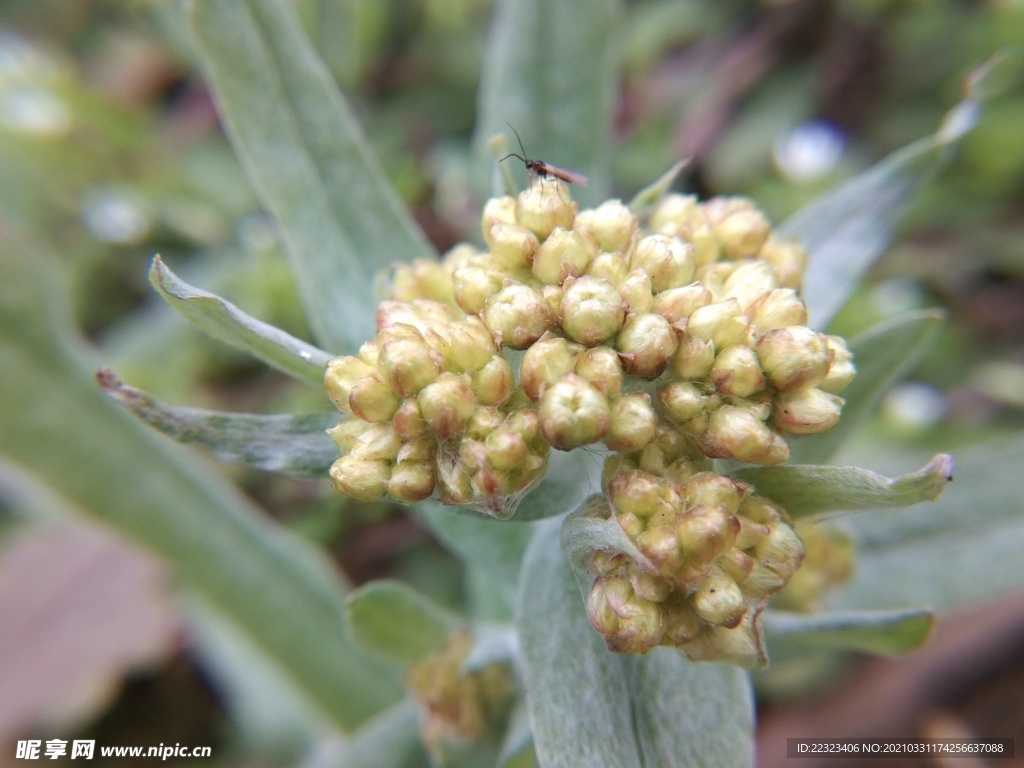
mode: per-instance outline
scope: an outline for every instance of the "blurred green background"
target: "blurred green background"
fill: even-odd
[[[951,319],[941,341],[908,381],[891,391],[877,417],[842,459],[888,473],[917,466],[917,459],[1024,427],[1024,3],[1011,0],[905,2],[898,0],[636,0],[624,3],[619,40],[622,70],[610,154],[616,194],[626,199],[681,157],[693,158],[678,186],[702,194],[751,194],[777,223],[811,198],[934,128],[959,97],[968,74],[996,54],[1005,56],[980,125],[916,203],[897,243],[832,327],[847,336],[909,308],[943,307]],[[143,0],[4,0],[0,5],[0,233],[3,258],[48,259],[57,264],[77,327],[124,380],[170,402],[237,411],[276,412],[323,409],[324,399],[190,328],[150,290],[145,273],[157,252],[180,274],[297,336],[309,338],[303,315],[273,231],[227,144],[173,4]],[[494,8],[489,0],[298,0],[305,27],[347,95],[392,182],[438,250],[479,237],[471,158],[480,69]],[[135,598],[154,612],[149,635],[135,630],[122,653],[85,655],[77,663],[100,671],[74,691],[54,685],[32,712],[0,717],[0,737],[53,723],[42,735],[82,732],[106,743],[212,743],[222,765],[246,760],[255,736],[224,716],[224,692],[208,669],[215,653],[196,654],[162,584],[168,576],[144,569]],[[447,605],[461,603],[459,566],[421,529],[388,506],[349,506],[319,482],[291,480],[225,466],[224,471],[269,514],[328,549],[355,583],[385,575],[409,580]],[[28,512],[18,471],[0,463],[0,570],[22,568]],[[38,540],[40,573],[66,556],[68,542]],[[33,595],[3,593],[3,610],[15,610]],[[528,150],[530,126],[519,126]]]

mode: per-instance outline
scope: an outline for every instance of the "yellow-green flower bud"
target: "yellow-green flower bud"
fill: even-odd
[[[523,350],[528,347],[554,326],[555,319],[542,295],[534,289],[522,284],[510,282],[497,294],[488,299],[483,316],[487,326],[500,345]]]
[[[506,426],[500,426],[489,434],[485,440],[487,462],[497,470],[514,470],[522,466],[526,461],[529,451],[526,442],[518,432]]]
[[[483,310],[488,300],[502,289],[503,281],[502,275],[498,272],[479,265],[470,264],[456,269],[452,275],[454,299],[460,308],[469,314],[477,314]]]
[[[405,444],[404,440],[389,424],[372,424],[357,437],[349,454],[352,458],[366,461],[371,460],[381,460],[392,461],[396,460]]]
[[[537,237],[534,233],[525,228],[515,224],[499,222],[492,225],[484,235],[491,254],[491,263],[497,268],[504,271],[511,271],[520,269],[530,266],[539,244]]]
[[[565,374],[573,371],[581,350],[580,346],[561,337],[551,334],[547,334],[532,345],[524,354],[520,366],[520,384],[527,395],[534,401],[538,401],[546,387],[558,380]]]
[[[430,430],[442,440],[446,440],[462,432],[468,420],[476,408],[476,401],[471,389],[463,378],[451,373],[444,373],[420,392],[417,397],[421,412]]]
[[[435,472],[433,464],[428,462],[407,461],[399,463],[393,467],[387,485],[387,496],[401,503],[410,504],[429,498],[435,489]]]
[[[734,458],[740,461],[765,465],[779,464],[789,457],[789,450],[785,440],[760,421],[749,411],[743,408],[734,406],[722,406],[710,414],[706,432],[701,441],[701,446],[707,455],[714,458]]]
[[[769,238],[759,251],[758,257],[773,266],[780,287],[790,288],[799,291],[802,285],[803,276],[807,262],[807,254],[805,249],[794,241],[778,241],[773,238]]]
[[[765,377],[772,387],[783,392],[814,386],[823,380],[828,373],[831,357],[826,337],[804,326],[793,326],[769,331],[756,342],[756,349]]]
[[[773,269],[766,263],[757,259],[738,265],[724,282],[720,298],[735,298],[741,307],[745,310],[765,293],[777,288],[777,281]]]
[[[481,219],[482,236],[486,239],[491,228],[497,224],[516,224],[516,200],[509,196],[488,199],[485,203]]]
[[[442,369],[442,358],[417,332],[415,337],[396,339],[382,345],[378,359],[377,368],[387,383],[402,397],[408,397],[415,394],[439,375]]]
[[[352,413],[349,399],[353,387],[358,380],[375,373],[375,368],[356,357],[347,356],[335,358],[329,361],[325,373],[325,385],[329,398],[339,410],[345,413]]]
[[[642,269],[632,269],[618,286],[620,294],[632,313],[649,313],[654,305],[653,290],[650,275]]]
[[[610,411],[607,398],[597,389],[579,376],[569,373],[545,389],[540,402],[541,428],[545,438],[552,447],[561,450],[567,450],[601,440],[608,431],[610,424]]]
[[[856,374],[856,369],[853,363],[853,357],[842,337],[831,335],[826,337],[831,360],[827,376],[818,384],[819,388],[831,393],[836,393],[843,389],[852,381]]]
[[[695,259],[693,246],[679,239],[661,235],[651,235],[639,241],[632,255],[630,265],[634,269],[642,269],[650,275],[653,293],[657,293],[686,285],[693,279],[695,268]]]
[[[802,326],[806,324],[809,315],[804,304],[792,288],[779,288],[767,292],[759,298],[748,308],[749,316],[759,334],[764,334],[770,331],[792,326]]]
[[[717,197],[704,204],[704,210],[710,224],[726,256],[733,260],[755,256],[771,234],[771,225],[764,215],[750,199],[736,197]]]
[[[436,483],[440,501],[445,505],[463,505],[470,504],[473,500],[475,495],[470,474],[457,457],[439,455],[437,465],[437,479]]]
[[[791,434],[802,435],[818,434],[829,430],[838,423],[844,399],[816,388],[812,387],[781,393],[775,398],[773,413],[773,423],[780,431]]]
[[[748,344],[750,340],[750,332],[748,318],[743,313],[737,300],[732,298],[713,303],[696,309],[690,316],[686,326],[686,335],[713,341],[716,349],[720,350],[735,344]]]
[[[415,398],[409,398],[404,401],[394,415],[391,424],[396,433],[408,439],[416,438],[427,433],[428,427],[420,411],[419,406]]]
[[[390,388],[377,373],[362,377],[356,381],[351,390],[349,397],[349,403],[352,413],[365,421],[372,422],[387,422],[392,419],[401,403],[399,395]]]
[[[472,374],[471,388],[478,403],[485,406],[494,406],[501,405],[508,401],[515,386],[513,372],[508,362],[501,355],[494,355],[484,367]]]
[[[733,579],[719,568],[712,568],[711,572],[703,582],[694,597],[694,608],[700,617],[711,624],[732,629],[739,625],[746,611],[745,599],[739,587]]]
[[[567,280],[559,311],[559,323],[568,336],[586,346],[593,347],[606,341],[621,330],[625,317],[625,309],[622,297],[614,285],[606,279],[586,275],[578,278]]]
[[[732,547],[740,528],[740,521],[723,506],[707,506],[701,505],[689,508],[679,518],[676,530],[678,545],[687,564],[698,566],[709,564]]]
[[[449,349],[446,358],[446,369],[455,372],[471,372],[479,370],[489,363],[498,352],[498,348],[488,328],[479,317],[471,316],[459,321],[448,324]]]
[[[358,438],[370,425],[358,418],[341,419],[336,426],[325,431],[342,453],[347,453],[352,450]]]
[[[509,414],[505,421],[505,425],[519,433],[531,448],[536,448],[539,444],[548,445],[543,443],[541,427],[541,418],[538,410],[525,408],[516,410]]]
[[[666,319],[657,313],[630,315],[617,337],[615,345],[626,372],[643,379],[652,380],[658,377],[668,366],[678,346],[678,339],[675,331]]]
[[[362,343],[357,353],[357,359],[370,366],[375,369],[379,352],[379,347],[373,340]]]
[[[676,378],[688,380],[700,380],[706,378],[709,374],[715,358],[714,349],[714,343],[691,335],[687,332],[679,341],[679,345],[670,363],[670,371]]]
[[[636,516],[642,519],[646,519],[656,516],[666,516],[673,515],[681,500],[678,493],[670,484],[651,473],[639,470],[630,470],[613,477],[608,484],[608,496],[617,513]]]
[[[515,206],[516,222],[535,233],[542,242],[558,227],[568,230],[572,228],[578,206],[572,201],[567,186],[561,182],[538,178],[531,183],[529,187],[518,195]]]
[[[663,386],[658,393],[658,398],[666,416],[673,422],[677,424],[682,424],[689,421],[698,415],[704,407],[707,397],[703,390],[697,385],[691,382],[671,381]]]
[[[748,667],[765,664],[765,658],[761,636],[748,615],[736,628],[730,629],[726,627],[703,625],[700,631],[688,644],[680,646],[679,650],[691,661],[703,661],[728,662]]]
[[[637,547],[658,569],[661,574],[674,574],[682,568],[681,554],[675,529],[673,525],[667,524],[654,524],[653,519],[648,528],[635,539]]]
[[[496,407],[477,407],[467,422],[465,429],[465,437],[470,439],[479,440],[485,439],[488,434],[501,425],[504,421],[504,417],[501,411]]]
[[[560,311],[561,302],[564,295],[564,287],[560,285],[553,285],[545,284],[540,287],[540,292],[553,316],[557,317]]]
[[[574,226],[586,228],[594,237],[601,250],[609,252],[617,251],[624,252],[630,247],[633,236],[638,230],[639,222],[636,216],[620,200],[607,200],[597,208],[580,211],[576,217]]]
[[[698,283],[662,291],[655,296],[652,308],[654,312],[663,316],[671,323],[676,323],[687,318],[695,311],[701,307],[706,306],[712,302],[712,294],[703,286]]]
[[[756,562],[752,557],[739,549],[738,544],[726,552],[717,560],[717,564],[738,584],[742,584],[749,576],[755,568]]]
[[[532,267],[533,274],[544,283],[561,285],[568,277],[581,275],[589,263],[597,254],[596,245],[579,231],[556,228],[538,248],[533,258]]]
[[[409,440],[402,445],[396,457],[397,463],[410,462],[434,462],[437,452],[437,441],[432,435],[423,435],[422,436]]]
[[[722,350],[717,356],[711,370],[711,378],[718,392],[724,395],[743,398],[758,392],[764,388],[765,379],[760,367],[758,357],[754,350],[744,345],[733,345]]]
[[[658,603],[665,601],[673,591],[671,583],[655,575],[644,572],[638,568],[633,567],[630,574],[630,583],[636,595],[642,599]]]
[[[400,263],[393,269],[389,298],[400,301],[410,301],[421,298],[431,299],[440,302],[449,303],[453,301],[451,277],[447,269],[437,261],[425,259],[417,259],[410,263]]]
[[[616,286],[620,286],[629,272],[629,262],[621,252],[602,252],[589,264],[586,270],[587,275],[606,279]]]
[[[615,451],[631,452],[639,450],[649,443],[655,436],[658,420],[651,403],[649,395],[639,392],[623,395],[611,400],[611,417],[609,430],[603,441],[608,448]]]
[[[639,597],[633,591],[627,576],[614,574],[598,578],[592,586],[587,598],[587,615],[592,625],[604,638],[609,650],[622,653],[643,653],[658,645],[664,632],[659,604]]]
[[[334,488],[355,500],[364,502],[380,500],[384,497],[390,475],[390,464],[385,460],[371,460],[365,461],[348,456],[344,456],[333,463],[329,473]]]
[[[752,555],[756,561],[756,565],[742,587],[744,593],[754,598],[770,595],[784,587],[799,567],[802,561],[805,550],[804,545],[789,524],[781,521],[771,527],[769,535],[753,547]]]
[[[618,355],[611,349],[607,347],[597,347],[584,351],[576,361],[575,373],[590,383],[607,397],[612,397],[622,392],[624,377],[624,372]]]
[[[703,624],[693,608],[691,600],[681,592],[676,591],[662,604],[663,620],[666,630],[661,644],[674,647],[680,647],[689,643],[699,635]]]

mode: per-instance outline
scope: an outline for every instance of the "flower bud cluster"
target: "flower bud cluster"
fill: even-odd
[[[725,660],[749,663],[761,655],[756,616],[762,606],[791,579],[804,557],[804,546],[781,510],[753,492],[747,484],[710,472],[696,472],[683,482],[636,469],[618,472],[608,483],[607,492],[611,515],[643,557],[637,561],[623,554],[598,551],[591,557],[589,568],[596,577],[587,600],[588,617],[613,651],[642,653],[658,645],[675,646],[693,660]]]

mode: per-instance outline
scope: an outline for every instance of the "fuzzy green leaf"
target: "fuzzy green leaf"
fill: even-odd
[[[524,679],[539,764],[546,767],[604,765],[620,767],[713,765],[748,766],[753,764],[751,696],[746,674],[732,665],[690,664],[669,649],[658,649],[643,657],[611,654],[587,620],[575,576],[558,544],[557,520],[539,523],[524,562],[518,617]]]
[[[106,367],[97,372],[98,383],[113,399],[142,421],[179,442],[204,446],[222,460],[267,471],[274,471],[297,477],[325,477],[332,463],[338,456],[338,450],[324,432],[338,422],[337,414],[326,413],[269,415],[220,412],[201,409],[165,405],[147,393],[124,384]]]
[[[883,321],[852,339],[849,344],[857,369],[857,375],[841,394],[845,401],[840,421],[834,428],[825,433],[793,441],[791,445],[791,462],[796,463],[823,463],[828,461],[845,440],[869,416],[882,394],[895,382],[901,379],[914,368],[934,343],[943,324],[943,314],[937,311],[927,310],[909,313]]]
[[[366,651],[387,660],[406,663],[416,662],[443,648],[452,632],[460,625],[459,619],[425,595],[400,582],[389,580],[376,580],[352,592],[347,599],[346,610],[354,640]]]
[[[919,470],[892,478],[864,469],[851,467],[803,465],[745,468],[734,473],[741,479],[754,485],[759,493],[781,505],[796,518],[832,511],[857,511],[903,507],[937,499],[953,478],[953,458],[947,454],[937,454],[931,461]]]
[[[393,671],[361,653],[352,643],[343,620],[344,586],[320,552],[273,524],[243,496],[189,452],[138,424],[96,386],[89,371],[97,366],[84,347],[74,341],[65,311],[68,303],[52,285],[45,257],[22,246],[17,254],[0,251],[0,362],[5,372],[0,379],[0,452],[7,460],[29,469],[79,508],[163,557],[184,580],[250,636],[316,706],[343,728],[351,728],[398,698],[401,690]]]
[[[482,77],[476,136],[478,178],[496,178],[495,158],[489,143],[496,134],[506,134],[511,140],[507,151],[521,152],[507,124],[517,127],[529,158],[543,160],[590,176],[590,187],[573,190],[574,197],[588,204],[605,198],[608,187],[610,161],[609,142],[615,95],[619,6],[617,0],[503,0],[498,5],[492,25]]]
[[[206,334],[244,350],[271,366],[289,375],[322,388],[326,363],[331,359],[331,355],[268,324],[251,317],[220,297],[192,286],[182,280],[165,265],[160,256],[155,256],[150,273],[150,283],[168,303]]]
[[[582,450],[574,450],[568,452],[552,451],[549,460],[549,466],[544,477],[535,489],[526,495],[520,503],[513,519],[517,522],[527,522],[553,516],[558,516],[575,509],[592,493],[594,483],[591,479],[591,474],[600,476],[600,462],[595,463],[592,453]]]
[[[414,703],[408,699],[399,703],[382,713],[353,733],[345,743],[345,749],[339,761],[332,763],[335,768],[364,768],[369,765],[378,768],[421,768],[429,762],[424,750],[419,729],[419,717]]]
[[[620,552],[625,554],[638,563],[647,564],[647,559],[612,517],[611,507],[605,495],[595,495],[588,499],[566,519],[561,532],[561,543],[573,566],[579,571],[585,571],[590,555],[597,550]]]
[[[935,623],[934,614],[925,610],[881,611],[850,611],[831,613],[801,614],[769,610],[760,615],[770,653],[777,647],[851,650],[890,656],[902,655],[920,647],[929,639]]]
[[[367,145],[355,119],[324,64],[307,39],[290,4],[272,0],[240,0],[236,2],[186,2],[190,25],[226,129],[259,197],[277,222],[314,334],[334,354],[352,353],[375,333],[375,275],[394,261],[434,257],[434,252],[412,222]]]

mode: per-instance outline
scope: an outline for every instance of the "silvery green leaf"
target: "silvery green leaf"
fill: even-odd
[[[390,580],[375,580],[353,591],[346,600],[346,610],[354,641],[367,652],[388,660],[405,663],[417,662],[442,649],[451,635],[462,623],[459,618],[437,604],[426,595],[401,582]]]
[[[928,640],[936,620],[930,611],[913,609],[896,611],[874,610],[830,612],[806,614],[768,610],[760,615],[770,653],[783,645],[788,650],[803,648],[850,650],[892,656],[904,654],[921,647]]]

